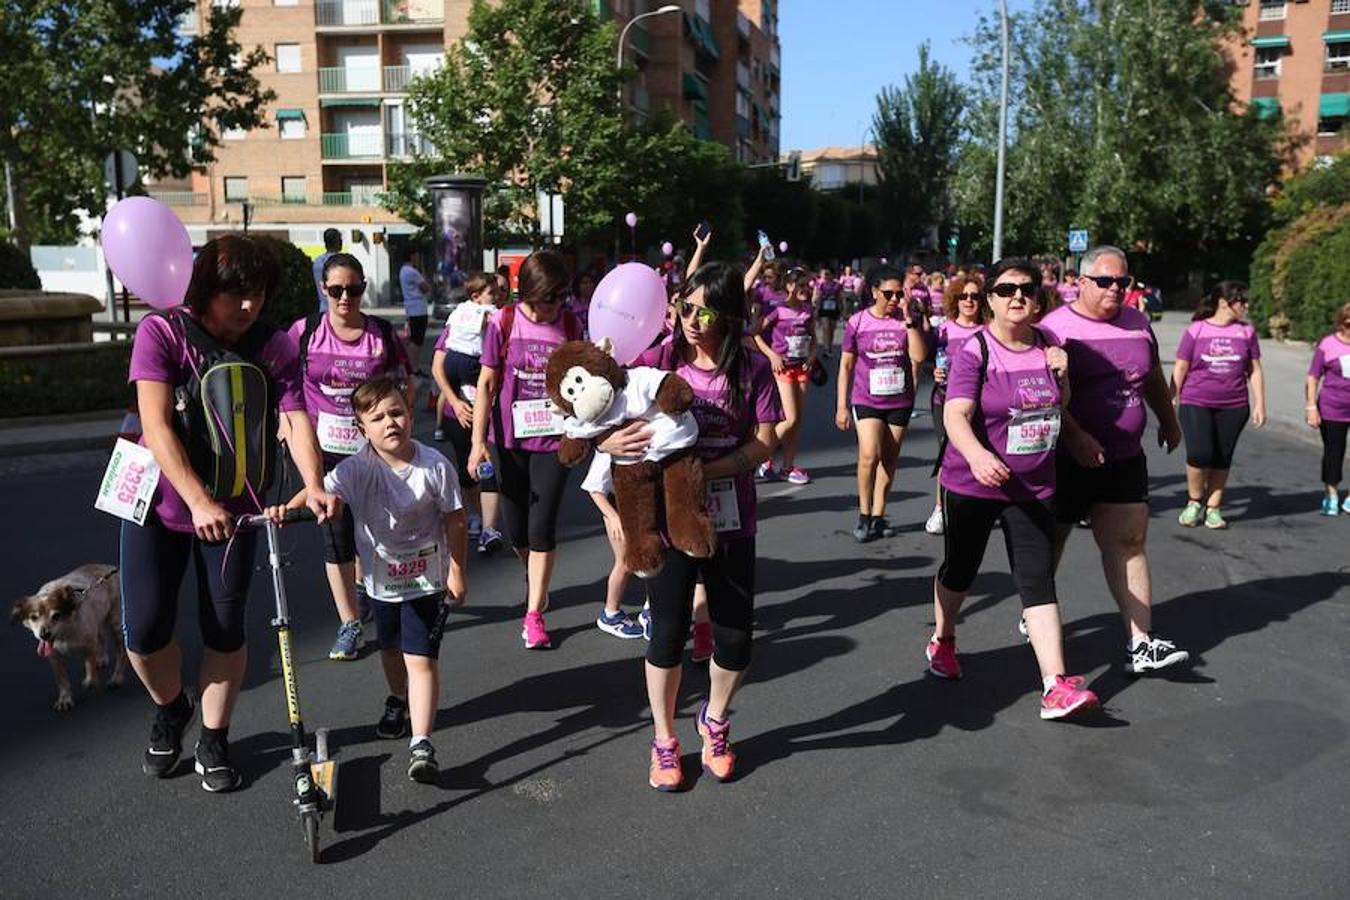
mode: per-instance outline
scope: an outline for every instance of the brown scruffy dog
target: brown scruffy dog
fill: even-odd
[[[109,688],[119,687],[123,682],[128,661],[123,642],[120,589],[116,567],[102,564],[87,564],[45,584],[33,595],[22,598],[15,603],[11,615],[12,624],[27,626],[38,642],[37,653],[50,663],[57,685],[56,711],[67,711],[74,705],[65,656],[78,651],[83,657],[85,675],[82,683],[85,690],[97,687],[99,680],[99,667],[111,662],[113,668],[107,683]]]
[[[711,557],[716,547],[716,533],[707,511],[702,463],[691,451],[698,438],[698,426],[690,410],[694,396],[687,382],[673,373],[649,367],[621,368],[610,353],[608,340],[597,345],[578,340],[561,345],[551,356],[545,374],[549,397],[565,418],[559,458],[564,465],[573,466],[585,459],[591,448],[616,428],[637,420],[647,424],[652,433],[651,445],[639,458],[613,458],[612,472],[615,500],[625,539],[625,566],[640,577],[650,577],[662,568],[666,550],[661,524],[673,547],[695,558]]]

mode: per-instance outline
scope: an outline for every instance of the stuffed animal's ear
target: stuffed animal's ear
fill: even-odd
[[[612,357],[614,352],[612,340],[607,337],[603,337],[595,343],[598,348],[607,355]]]

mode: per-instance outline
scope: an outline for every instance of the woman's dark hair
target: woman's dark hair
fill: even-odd
[[[983,282],[986,294],[1003,274],[1011,271],[1026,275],[1031,279],[1033,286],[1038,292],[1042,282],[1042,278],[1040,268],[1030,260],[1023,257],[1008,257],[997,261],[985,278]]]
[[[322,276],[325,282],[331,270],[338,267],[352,269],[364,282],[364,271],[361,263],[354,255],[346,253],[334,253],[326,260],[322,270]]]
[[[1235,280],[1226,280],[1220,282],[1207,294],[1201,297],[1193,314],[1192,321],[1197,321],[1210,318],[1216,313],[1221,301],[1231,301],[1239,299],[1246,299],[1248,292],[1248,284]]]
[[[683,300],[699,288],[703,289],[703,299],[707,308],[719,314],[717,324],[723,331],[716,355],[716,371],[725,378],[727,389],[726,406],[734,415],[747,400],[748,387],[745,383],[749,366],[748,352],[743,343],[745,327],[746,300],[743,282],[744,270],[738,266],[722,262],[711,262],[703,265],[681,286],[676,298]],[[685,349],[689,346],[678,322],[672,340],[675,359],[683,359]]]
[[[201,248],[194,262],[191,277],[184,299],[185,305],[196,315],[201,316],[205,313],[213,297],[223,293],[237,295],[262,295],[265,302],[275,292],[280,276],[280,267],[271,250],[255,239],[239,234],[227,234],[210,241]]]
[[[868,291],[868,299],[871,300],[870,292],[878,287],[882,282],[891,280],[903,282],[904,278],[904,273],[896,267],[888,264],[879,264],[870,269],[865,277],[865,284]]]
[[[592,289],[597,286],[599,280],[595,274],[589,270],[581,270],[576,273],[572,280],[572,296],[580,298],[580,284],[583,279],[589,279],[592,284]]]
[[[526,303],[534,303],[558,297],[568,289],[569,279],[566,262],[560,254],[551,250],[534,251],[521,265],[518,274],[519,300]]]
[[[782,287],[799,284],[803,282],[809,282],[811,277],[809,271],[799,266],[794,266],[784,274],[781,284]]]
[[[463,287],[466,297],[471,299],[483,290],[490,285],[495,286],[495,274],[490,276],[487,272],[476,271],[469,274],[463,283]]]

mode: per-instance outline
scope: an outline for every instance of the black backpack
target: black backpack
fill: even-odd
[[[301,377],[307,377],[307,362],[310,342],[327,314],[323,312],[315,312],[306,317],[305,324],[299,343],[299,355]],[[367,318],[375,322],[380,332],[385,350],[385,372],[392,371],[396,365],[394,332],[392,323],[381,317],[365,314]]]

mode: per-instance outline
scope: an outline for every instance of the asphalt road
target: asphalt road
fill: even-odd
[[[930,505],[931,420],[918,418],[907,440],[891,519],[905,528],[893,541],[853,543],[852,437],[832,429],[833,387],[811,393],[804,460],[818,478],[812,486],[763,488],[755,660],[732,717],[740,777],[727,786],[696,776],[688,793],[663,796],[646,787],[648,727],[641,676],[642,641],[621,642],[594,629],[610,559],[596,513],[578,489],[569,496],[549,623],[557,649],[526,653],[519,642],[521,570],[504,557],[471,567],[471,609],[455,616],[441,658],[443,685],[436,741],[444,772],[439,789],[406,780],[406,742],[378,742],[371,731],[385,693],[377,658],[339,665],[325,659],[335,622],[321,577],[318,533],[289,530],[295,566],[288,571],[306,721],[331,727],[341,762],[339,811],[325,823],[322,865],[308,863],[289,802],[284,706],[269,620],[267,579],[254,581],[249,679],[230,734],[247,787],[232,796],[207,796],[188,773],[156,783],[138,771],[152,708],[135,682],[114,693],[79,693],[72,713],[52,712],[53,680],[26,630],[0,629],[0,806],[7,846],[0,863],[0,896],[142,896],[785,897],[1344,897],[1350,812],[1346,643],[1350,635],[1350,520],[1317,517],[1317,449],[1276,433],[1249,431],[1240,445],[1227,534],[1178,528],[1182,460],[1153,452],[1152,554],[1159,630],[1193,651],[1196,665],[1169,678],[1130,679],[1122,673],[1124,636],[1087,533],[1075,535],[1059,578],[1071,669],[1089,675],[1106,713],[1079,725],[1039,721],[1034,660],[1014,629],[1019,614],[1000,541],[993,540],[959,635],[966,677],[953,685],[924,676],[923,646],[931,628],[931,583],[942,547],[920,527]],[[14,598],[81,562],[116,561],[116,522],[91,509],[102,453],[0,460],[4,505],[0,596]],[[698,769],[693,718],[707,673],[690,667],[679,721],[687,774]],[[178,631],[195,647],[193,605],[184,601]]]

